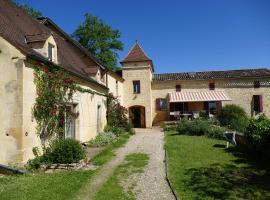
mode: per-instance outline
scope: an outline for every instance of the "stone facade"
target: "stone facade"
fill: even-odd
[[[215,91],[224,91],[233,101],[224,101],[221,105],[231,104],[235,104],[240,106],[246,111],[249,116],[253,116],[255,115],[252,108],[252,101],[253,95],[263,95],[263,108],[266,115],[270,117],[270,86],[266,84],[270,83],[270,78],[259,78],[262,86],[259,88],[254,88],[254,82],[259,80],[254,78],[245,79],[236,79],[206,80],[195,80],[161,81],[152,81],[152,108],[153,124],[156,124],[160,122],[169,120],[169,116],[168,111],[157,111],[155,102],[157,98],[163,98],[168,99],[168,92],[175,92],[176,88],[176,85],[181,85],[181,91],[209,91],[209,83],[215,83]],[[195,109],[203,109],[203,104],[198,102],[192,104],[200,107]]]
[[[123,105],[127,108],[129,109],[132,107],[136,106],[140,106],[144,107],[145,111],[145,126],[148,128],[152,127],[152,104],[151,106],[152,98],[152,87],[151,89],[152,72],[151,67],[149,62],[137,62],[135,63],[127,63],[123,65],[122,75],[124,79],[125,80],[123,85],[124,101]],[[133,89],[133,81],[140,81],[140,88],[141,92],[138,94],[134,94]]]
[[[24,55],[19,52],[15,47],[11,45],[4,39],[0,37],[0,61],[1,59],[0,66],[0,105],[1,109],[0,116],[0,163],[4,164],[26,162],[28,159],[33,157],[32,148],[38,146],[39,148],[41,144],[36,132],[36,124],[32,116],[32,108],[35,102],[36,92],[34,81],[33,69],[26,59]],[[96,136],[100,132],[101,132],[106,124],[106,97],[101,95],[77,92],[74,96],[73,103],[74,101],[75,108],[79,115],[75,122],[75,138],[83,142],[88,141]],[[72,78],[82,87],[101,93],[105,94],[108,92],[102,88],[88,82],[75,77]],[[97,119],[97,114],[99,108],[100,120]]]
[[[153,73],[152,59],[149,59],[138,43],[136,43],[122,62],[122,73],[125,80],[123,84],[124,102],[124,106],[129,109],[129,119],[132,124],[134,120],[134,115],[131,108],[140,106],[146,109],[144,114],[143,108],[136,112],[141,112],[140,118],[146,120],[146,127],[150,128],[163,122],[170,120],[170,105],[168,97],[168,93],[172,92],[176,92],[176,85],[181,85],[181,91],[186,92],[194,92],[209,91],[209,84],[212,83],[215,85],[215,91],[223,91],[232,101],[221,101],[218,106],[229,104],[236,104],[243,108],[249,116],[254,116],[259,113],[253,112],[253,96],[258,95],[262,96],[263,102],[262,100],[263,112],[270,117],[270,71],[267,69],[260,69],[261,71],[254,69],[240,71],[226,71],[190,73],[159,74],[159,77],[163,77],[163,78],[155,79],[156,74]],[[188,102],[189,110],[198,111],[204,110],[205,106],[203,101],[199,102]],[[167,109],[159,110],[156,104],[157,99],[163,99],[167,100]],[[133,92],[133,81],[140,81],[140,94],[134,94]],[[254,87],[254,82],[259,82],[261,87]],[[190,76],[192,80],[185,79],[185,76]],[[213,74],[219,77],[227,77],[225,78],[214,78]],[[164,77],[169,76],[168,80],[163,80]],[[208,75],[213,77],[205,79]],[[198,76],[197,81],[193,76]],[[261,75],[258,75],[260,72],[265,74]],[[236,78],[229,78],[232,76],[236,76]],[[175,75],[178,78],[171,78]],[[141,123],[140,127],[143,127],[143,123]]]

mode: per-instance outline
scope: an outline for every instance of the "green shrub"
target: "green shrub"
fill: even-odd
[[[254,118],[250,119],[250,120],[245,132],[245,135],[249,144],[252,149],[260,151],[267,151],[267,149],[269,154],[270,137],[270,119],[268,118],[263,114],[256,119]]]
[[[111,143],[116,139],[116,135],[114,133],[110,132],[101,132],[103,133],[99,133],[95,138],[90,140],[89,143],[90,146],[100,147],[101,146],[105,146]]]
[[[192,135],[198,135],[198,136],[206,134],[206,133],[210,126],[209,122],[205,120],[195,119],[197,120],[193,120],[190,124],[190,129],[189,134]]]
[[[225,134],[226,129],[223,127],[212,125],[207,129],[206,134],[206,136],[210,138],[219,139],[225,139],[224,136],[224,132]]]
[[[38,156],[34,158],[29,160],[28,161],[26,165],[26,169],[32,171],[32,170],[36,170],[40,168],[42,164],[45,164],[45,160],[43,156]]]
[[[60,140],[53,142],[50,148],[46,149],[46,152],[44,156],[46,160],[46,162],[53,163],[64,163],[62,164],[69,163],[76,163],[80,161],[81,159],[85,158],[85,152],[80,142],[74,139],[68,138],[69,139]]]
[[[205,135],[208,137],[218,139],[224,139],[224,134],[226,130],[224,127],[217,126],[212,124],[212,121],[199,119],[197,119],[192,121],[186,120],[181,120],[178,124],[176,128],[176,130],[179,134],[192,135],[196,135],[198,136]]]
[[[192,121],[189,121],[185,119],[179,122],[176,129],[179,134],[194,135],[199,135],[197,136],[204,135],[206,133],[210,125],[208,121],[199,119],[196,119]]]
[[[188,120],[184,119],[179,122],[178,123],[176,127],[176,131],[180,134],[187,134],[187,133],[189,130],[189,124],[190,122]]]
[[[176,131],[176,127],[177,129],[176,125],[166,125],[163,129],[163,131]]]
[[[203,119],[209,119],[209,115],[207,111],[205,110],[201,110],[199,113],[200,118]]]
[[[120,104],[119,100],[116,96],[115,98],[112,93],[110,93],[108,94],[107,103],[107,123],[109,127],[115,127],[120,128],[120,127],[126,131],[129,132],[131,128],[128,122],[128,120],[127,116],[128,110]]]
[[[246,127],[247,127],[248,123],[249,120],[245,111],[240,107],[236,105],[230,104],[232,105],[227,105],[223,107],[218,115],[218,119],[219,121],[221,126],[225,126],[229,128],[240,132],[244,132]]]
[[[122,134],[126,132],[124,128],[122,127],[116,127],[108,126],[108,125],[104,128],[104,132],[110,132],[114,133],[117,137]]]

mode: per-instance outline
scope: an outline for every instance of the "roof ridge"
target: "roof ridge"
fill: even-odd
[[[202,73],[217,72],[222,72],[237,71],[245,71],[260,70],[266,70],[270,72],[270,69],[266,67],[262,67],[264,68],[250,68],[240,69],[224,70],[215,70],[199,71],[195,71],[191,72],[193,71],[181,72],[172,72],[158,73],[154,73],[154,75],[160,75],[175,74],[182,74],[186,73],[184,74],[195,73]]]

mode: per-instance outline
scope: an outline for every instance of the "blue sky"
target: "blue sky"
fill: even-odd
[[[155,68],[157,73],[168,72],[195,71],[233,69],[263,67],[270,67],[270,0],[135,0],[86,0],[17,0],[21,3],[27,3],[31,5],[42,12],[45,16],[49,17],[68,33],[72,33],[84,19],[84,14],[88,12],[99,17],[114,28],[119,29],[122,34],[121,39],[125,45],[123,52],[119,52],[120,60],[125,56],[133,44],[135,40],[139,41],[149,57],[153,59]]]

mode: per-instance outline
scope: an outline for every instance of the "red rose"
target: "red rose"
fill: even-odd
[[[48,66],[44,66],[43,69],[44,72],[47,73],[49,72],[49,67]]]

